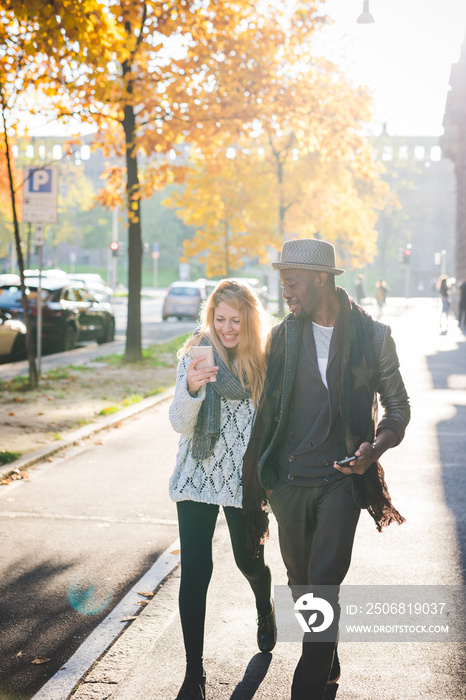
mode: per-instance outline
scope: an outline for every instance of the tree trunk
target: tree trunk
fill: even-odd
[[[125,361],[132,362],[142,359],[141,309],[140,305],[142,274],[142,244],[140,210],[140,198],[137,153],[135,148],[136,120],[133,106],[130,104],[125,106],[123,123],[126,145],[126,155],[127,177],[126,189],[128,220],[128,307]],[[130,67],[124,63],[123,68],[123,75],[129,75]],[[128,92],[132,92],[130,83],[128,83]]]
[[[32,332],[32,326],[29,311],[28,301],[25,290],[24,271],[24,265],[22,251],[20,241],[19,226],[16,207],[15,194],[12,172],[5,111],[5,105],[2,94],[2,112],[4,132],[4,138],[10,191],[12,208],[16,251],[21,283],[22,301],[24,312],[24,320],[27,332],[26,337],[26,342],[27,356],[29,367],[29,380],[30,388],[36,388],[38,384],[38,377],[34,351],[34,342]],[[36,303],[40,303],[39,299]]]

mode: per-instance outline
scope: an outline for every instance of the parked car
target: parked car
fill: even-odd
[[[78,341],[95,340],[100,344],[113,341],[115,332],[115,319],[110,304],[97,301],[91,293],[80,283],[58,277],[42,278],[42,341],[45,349],[56,352],[72,349]],[[20,285],[0,285],[0,309],[17,319],[22,320],[23,314]],[[37,325],[37,310],[38,278],[27,278],[26,292],[30,308],[33,330],[35,334]]]
[[[0,285],[13,284],[20,284],[20,279],[19,275],[11,273],[4,273],[0,274]]]
[[[267,286],[261,284],[261,282],[256,278],[234,278],[234,280],[239,282],[246,283],[250,286],[259,298],[263,305],[266,309],[268,302],[268,290]]]
[[[163,305],[162,312],[162,319],[165,320],[170,317],[175,317],[179,319],[184,317],[188,317],[196,320],[199,316],[200,308],[202,303],[208,295],[204,281],[190,282],[176,281],[168,289]]]
[[[70,280],[82,282],[86,288],[90,291],[98,301],[102,301],[110,303],[114,291],[107,285],[102,277],[95,273],[73,273],[68,276]]]
[[[8,362],[23,359],[26,355],[26,325],[20,320],[11,318],[10,314],[0,309],[0,362]]]
[[[41,270],[41,277],[52,278],[58,278],[67,279],[69,275],[64,271],[58,268],[47,268]],[[39,276],[39,269],[24,269],[24,276],[28,278],[35,278]]]

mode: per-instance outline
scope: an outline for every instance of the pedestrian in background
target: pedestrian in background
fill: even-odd
[[[450,308],[450,288],[447,275],[443,275],[439,278],[438,285],[438,289],[440,294],[442,307],[440,317],[440,331],[441,335],[446,335],[448,330],[448,319]]]
[[[355,284],[356,300],[358,304],[362,304],[362,302],[365,296],[365,294],[363,284],[364,276],[361,272],[357,277]]]
[[[350,299],[344,288],[335,287],[335,276],[344,272],[336,267],[334,246],[320,239],[286,241],[279,262],[272,265],[280,271],[283,294],[291,313],[272,330],[264,391],[255,420],[243,467],[244,507],[254,528],[255,542],[259,541],[268,524],[264,506],[267,498],[278,523],[280,546],[294,600],[300,597],[304,587],[324,586],[338,589],[349,568],[355,532],[361,509],[367,507],[379,530],[393,522],[402,523],[404,519],[392,505],[379,460],[383,453],[401,442],[410,416],[408,397],[399,370],[399,363],[389,327],[375,320]],[[291,691],[291,700],[323,700],[327,685],[338,681],[340,669],[335,640],[317,641],[318,633],[312,631],[304,634],[301,657],[295,671]],[[385,413],[377,420],[377,395]],[[347,466],[339,464],[346,456],[352,458]],[[338,622],[339,610],[337,601],[333,611]]]
[[[206,676],[203,665],[204,630],[207,592],[212,572],[212,541],[219,508],[223,506],[236,564],[250,584],[255,597],[258,621],[257,640],[260,651],[269,653],[276,643],[276,628],[271,589],[271,576],[269,568],[264,562],[264,548],[261,544],[256,557],[246,546],[247,533],[246,520],[242,510],[242,460],[248,441],[255,411],[263,386],[266,371],[265,344],[270,324],[259,300],[247,284],[224,280],[218,284],[208,299],[202,313],[201,326],[187,341],[180,350],[175,396],[168,413],[174,429],[181,434],[175,469],[170,481],[170,496],[177,504],[181,549],[181,575],[179,605],[187,663],[185,678],[176,700],[204,700]],[[195,346],[213,346],[215,365],[202,369],[203,358],[191,359]],[[229,582],[225,582],[225,593]]]
[[[375,294],[376,300],[379,310],[379,318],[382,314],[383,306],[385,305],[386,299],[388,292],[388,288],[386,282],[383,280],[377,280],[375,288]]]
[[[459,307],[459,324],[460,328],[466,328],[466,280],[464,280],[460,286],[459,290],[460,294]]]

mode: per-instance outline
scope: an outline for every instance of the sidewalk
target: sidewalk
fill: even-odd
[[[402,527],[392,526],[382,534],[377,533],[370,517],[363,512],[357,532],[352,565],[345,584],[438,584],[462,584],[465,546],[464,497],[466,482],[464,473],[466,392],[466,345],[464,337],[452,323],[448,337],[440,337],[428,304],[405,314],[394,329],[402,369],[412,400],[413,418],[402,445],[384,456],[383,462],[394,503],[408,520]],[[214,572],[209,592],[206,630],[205,663],[207,674],[206,698],[212,700],[289,700],[292,674],[300,652],[298,643],[280,643],[270,655],[259,654],[255,642],[256,626],[253,598],[248,586],[234,564],[225,520],[220,516],[214,542]],[[72,700],[170,700],[175,697],[184,675],[184,654],[177,605],[179,574],[178,568],[129,628],[88,674],[72,696]],[[342,677],[329,696],[342,700],[459,700],[465,698],[465,645],[456,643],[341,643],[340,650]],[[278,548],[276,524],[272,517],[270,540],[266,544],[266,557],[272,569],[275,584],[286,584],[286,577]]]
[[[396,318],[390,319],[414,415],[402,445],[384,456],[383,462],[394,503],[408,520],[402,527],[392,526],[382,534],[378,534],[369,515],[363,511],[356,536],[352,565],[345,584],[385,585],[432,584],[462,584],[466,557],[466,526],[464,515],[466,433],[464,429],[466,410],[466,342],[452,318],[448,336],[439,337],[435,310],[427,301]],[[205,658],[207,700],[289,700],[292,675],[300,652],[299,643],[278,643],[272,654],[262,655],[257,650],[255,612],[252,592],[234,564],[226,523],[220,514],[214,541],[214,571],[209,591],[206,630]],[[133,622],[85,676],[69,700],[173,700],[184,677],[184,653],[177,604],[180,571],[176,568]],[[327,698],[341,700],[458,700],[466,698],[465,645],[454,643],[346,643],[339,644],[342,677]],[[274,585],[286,585],[286,576],[278,547],[276,522],[272,516],[270,537],[266,545],[266,559],[272,568]],[[68,700],[52,693],[48,700]],[[162,410],[168,411],[168,401]]]

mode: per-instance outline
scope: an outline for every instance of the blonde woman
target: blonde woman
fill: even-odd
[[[212,540],[220,505],[225,513],[236,564],[250,584],[255,597],[258,620],[257,642],[261,652],[270,652],[276,644],[276,630],[271,588],[270,569],[265,565],[262,545],[256,558],[246,546],[247,533],[245,517],[242,511],[242,459],[248,442],[255,409],[262,391],[265,374],[265,346],[268,329],[267,318],[259,300],[247,284],[224,280],[216,286],[203,309],[200,329],[191,336],[180,350],[177,380],[174,399],[170,407],[170,420],[174,429],[181,434],[175,469],[170,481],[170,496],[177,504],[181,549],[181,577],[179,604],[187,664],[185,678],[176,700],[204,700],[206,675],[203,666],[204,627],[207,591],[212,572]],[[213,346],[215,365],[200,369],[204,356],[192,358],[193,346]]]

